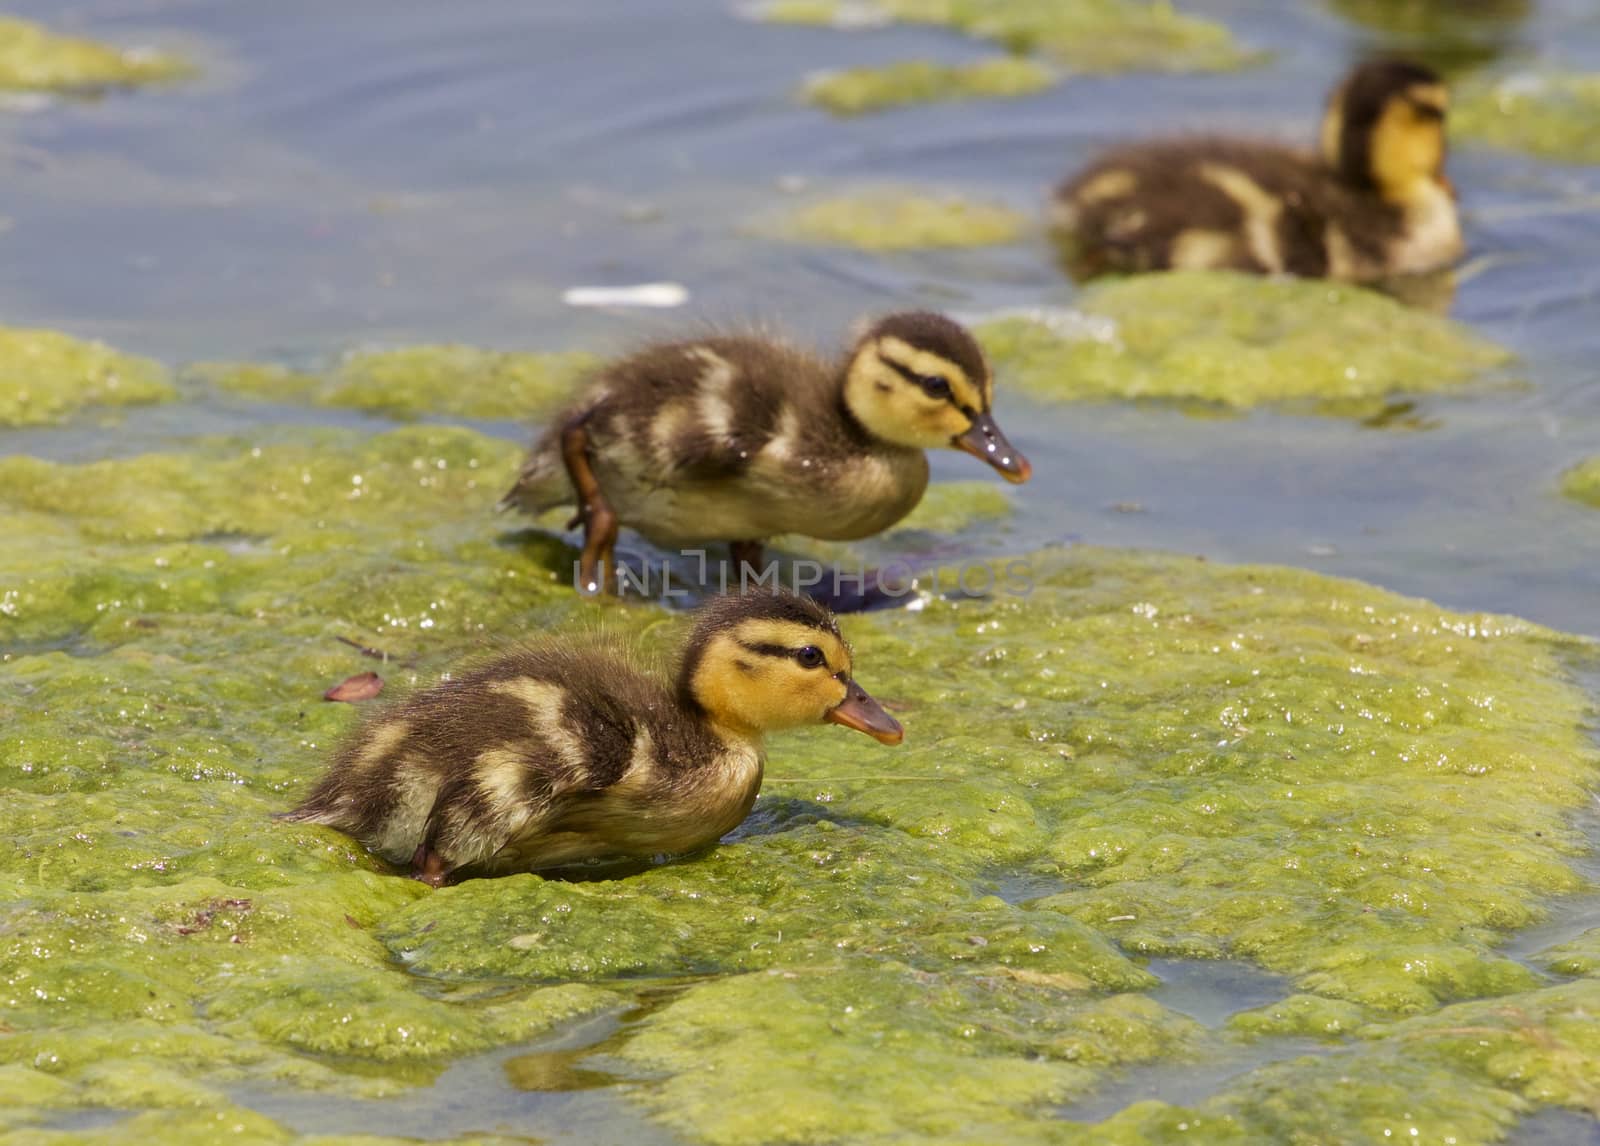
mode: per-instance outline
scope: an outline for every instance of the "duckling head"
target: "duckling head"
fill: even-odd
[[[854,347],[845,375],[844,400],[849,411],[868,432],[882,440],[913,448],[950,447],[974,454],[1014,484],[1028,481],[1032,465],[1008,440],[992,416],[993,378],[980,348],[963,326],[932,312],[904,312],[885,317],[870,328]]]
[[[830,611],[806,597],[784,593],[754,593],[719,597],[702,607],[687,645],[677,681],[681,700],[704,713],[711,722],[747,739],[758,739],[765,732],[820,722],[833,722],[865,733],[888,745],[903,740],[903,728],[854,680],[852,655]]]
[[[1367,62],[1357,67],[1332,95],[1322,125],[1320,144],[1323,160],[1349,184],[1378,191],[1388,202],[1404,205],[1421,199],[1441,187],[1450,190],[1443,171],[1446,152],[1445,121],[1448,109],[1448,91],[1439,76],[1426,66],[1388,59]]]

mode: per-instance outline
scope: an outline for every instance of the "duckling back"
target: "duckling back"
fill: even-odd
[[[440,876],[546,869],[593,859],[688,851],[713,841],[744,818],[760,784],[760,755],[726,744],[681,711],[669,690],[612,655],[565,645],[518,649],[458,678],[423,691],[369,720],[339,752],[329,773],[288,819],[329,825],[355,837],[392,862],[423,867],[422,855],[432,855]]]
[[[1075,277],[1174,269],[1220,269],[1351,279],[1374,278],[1384,273],[1386,246],[1403,227],[1402,209],[1344,187],[1314,155],[1268,144],[1220,139],[1196,139],[1137,145],[1109,153],[1060,187],[1051,205],[1051,225]]]

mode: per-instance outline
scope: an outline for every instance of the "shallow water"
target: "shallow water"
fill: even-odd
[[[795,175],[818,187],[890,180],[992,198],[1031,212],[1050,183],[1108,138],[1198,124],[1301,137],[1330,81],[1373,36],[1314,2],[1197,5],[1277,55],[1271,67],[1236,75],[1076,78],[1029,100],[955,103],[839,122],[791,103],[789,89],[813,70],[917,56],[975,58],[982,48],[934,29],[892,28],[852,33],[742,21],[720,2],[610,0],[578,6],[501,3],[227,5],[99,0],[74,9],[104,34],[193,48],[214,64],[198,86],[51,108],[0,120],[0,157],[12,220],[0,300],[12,321],[58,326],[178,363],[212,357],[317,361],[356,345],[456,340],[510,348],[614,348],[687,322],[765,318],[832,343],[859,313],[896,304],[933,304],[963,313],[1073,299],[1043,244],[889,257],[763,242],[728,226],[782,205],[778,180]],[[1013,536],[1024,546],[1061,537],[1304,565],[1466,607],[1509,611],[1574,631],[1599,633],[1600,552],[1589,512],[1551,495],[1562,468],[1599,449],[1600,226],[1569,204],[1600,193],[1600,173],[1461,148],[1451,168],[1463,194],[1474,263],[1453,312],[1523,355],[1527,389],[1418,403],[1426,432],[1380,431],[1336,420],[1275,417],[1223,420],[1126,407],[1030,407],[1017,397],[1002,400],[1051,497],[1024,496]],[[193,408],[136,413],[114,434],[81,428],[0,440],[0,447],[69,456],[140,449],[187,429],[305,418],[302,412]],[[1600,61],[1600,18],[1578,0],[1548,0],[1514,28],[1509,51],[1590,67]],[[607,314],[563,307],[565,286],[659,280],[683,281],[694,300],[684,312]],[[971,476],[962,458],[940,458],[944,476]],[[31,3],[20,14],[49,16],[54,4]]]
[[[214,357],[316,363],[357,345],[460,341],[502,348],[609,350],[689,322],[773,319],[828,344],[863,311],[924,304],[967,314],[1074,299],[1043,243],[886,257],[768,242],[740,230],[788,198],[779,182],[797,177],[816,189],[889,181],[990,198],[1032,213],[1049,184],[1112,137],[1196,125],[1303,136],[1330,82],[1376,35],[1315,0],[1190,3],[1276,55],[1268,67],[1235,75],[1077,78],[1025,101],[954,103],[836,122],[788,98],[809,71],[913,57],[965,60],[984,49],[938,30],[901,27],[851,33],[750,23],[717,0],[595,0],[579,5],[470,0],[433,4],[364,0],[216,4],[213,0],[79,0],[70,14],[100,35],[188,50],[205,62],[205,78],[189,86],[0,114],[0,170],[7,188],[0,303],[10,323],[57,327],[177,364]],[[1519,386],[1418,400],[1405,429],[1276,414],[1202,419],[1174,409],[1036,404],[1001,392],[1002,418],[1037,468],[1012,517],[987,540],[1020,551],[1067,539],[1303,566],[1469,609],[1511,612],[1569,631],[1600,635],[1600,515],[1556,495],[1559,473],[1600,447],[1600,170],[1464,148],[1452,160],[1474,254],[1452,313],[1520,354]],[[295,1129],[444,1136],[509,1130],[551,1142],[674,1141],[607,1086],[564,1093],[516,1090],[505,1073],[515,1055],[600,1044],[618,1028],[616,1016],[585,1020],[540,1043],[462,1060],[430,1087],[393,1100],[341,1100],[261,1087],[233,1097]],[[44,430],[0,431],[0,449],[73,462],[165,448],[191,434],[316,424],[378,429],[392,424],[368,415],[212,397]],[[1259,1063],[1319,1051],[1304,1039],[1264,1039],[1194,1066],[1145,1066],[1062,1113],[1089,1122],[1148,1096],[1190,1103]],[[1208,1026],[1291,992],[1281,980],[1234,965],[1156,960],[1156,999]],[[1600,16],[1586,0],[1546,0],[1500,34],[1507,54],[1600,68]],[[666,313],[573,311],[560,301],[564,287],[659,280],[685,283],[691,306]],[[1596,897],[1578,895],[1506,948],[1518,958],[1600,924]],[[1520,1142],[1593,1141],[1591,1120],[1546,1112],[1521,1125]],[[993,879],[1002,898],[1021,902],[1057,890],[1050,877],[1003,872]],[[60,19],[54,0],[12,3],[22,16]],[[936,476],[973,478],[968,461],[938,457]],[[478,428],[519,439],[523,428],[496,422]]]
[[[466,1058],[448,1067],[433,1083],[392,1099],[337,1099],[274,1088],[239,1089],[229,1097],[241,1105],[266,1113],[288,1128],[304,1134],[369,1134],[422,1139],[450,1138],[478,1134],[499,1134],[539,1141],[626,1141],[644,1146],[665,1146],[680,1140],[644,1118],[603,1088],[621,1080],[591,1067],[563,1070],[537,1087],[517,1083],[517,1061],[531,1057],[556,1058],[565,1052],[590,1050],[622,1027],[616,1015],[578,1021],[549,1039]]]

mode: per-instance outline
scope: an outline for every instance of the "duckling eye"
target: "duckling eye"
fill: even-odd
[[[939,376],[918,375],[916,381],[929,397],[940,400],[950,399],[952,391],[949,382],[944,378]]]
[[[817,646],[806,646],[795,653],[795,660],[804,668],[811,669],[821,667],[826,663],[824,654]]]

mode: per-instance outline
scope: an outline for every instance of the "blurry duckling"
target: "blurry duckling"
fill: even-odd
[[[586,534],[579,566],[580,589],[599,593],[611,586],[618,526],[628,525],[668,549],[709,541],[731,541],[734,561],[760,568],[765,538],[786,532],[831,540],[856,540],[887,529],[918,505],[929,479],[925,448],[950,447],[976,455],[1013,483],[1026,482],[1032,466],[1009,442],[992,417],[993,378],[981,350],[963,326],[932,312],[891,314],[872,325],[841,360],[832,364],[780,340],[756,336],[720,336],[651,346],[602,368],[584,395],[537,441],[501,506],[533,514],[576,503]]]
[[[1365,282],[1440,269],[1456,261],[1464,251],[1454,190],[1444,173],[1448,92],[1438,75],[1422,65],[1394,60],[1377,60],[1358,65],[1332,94],[1321,126],[1319,155],[1257,141],[1205,137],[1133,144],[1108,153],[1057,189],[1051,205],[1051,228],[1062,246],[1069,271],[1077,277],[1168,269],[1224,269]]]
[[[370,718],[339,751],[329,772],[285,819],[334,826],[432,886],[464,878],[557,868],[590,861],[688,853],[713,843],[747,817],[761,785],[766,732],[826,721],[859,730],[886,744],[900,743],[904,730],[854,681],[852,653],[830,611],[802,595],[764,594],[717,597],[702,608],[684,647],[672,688],[607,652],[561,640],[529,645],[410,697]]]

